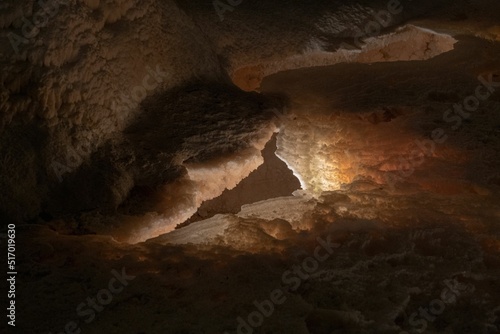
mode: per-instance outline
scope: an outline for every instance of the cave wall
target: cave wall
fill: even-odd
[[[194,22],[171,1],[117,1],[109,2],[89,1],[70,1],[56,4],[49,12],[47,22],[31,31],[29,23],[37,20],[44,11],[36,1],[4,2],[0,16],[2,45],[0,61],[3,68],[1,75],[1,146],[3,161],[1,175],[2,188],[6,189],[2,196],[2,211],[15,218],[31,218],[44,209],[44,204],[54,191],[62,196],[73,191],[74,185],[68,183],[63,190],[60,186],[108,140],[117,136],[140,111],[139,104],[148,94],[169,89],[197,77],[214,80],[221,77],[221,69],[216,56]],[[116,197],[110,201],[119,202],[127,194],[133,182],[117,181]],[[87,190],[91,193],[98,195],[104,189]],[[98,168],[93,174],[100,174]]]
[[[164,204],[165,192],[172,191],[167,185],[183,177],[189,212],[199,203],[222,192],[229,184],[214,184],[206,194],[198,199],[188,173],[189,159],[208,163],[218,155],[227,160],[236,153],[256,149],[250,161],[258,161],[258,150],[275,130],[270,109],[283,108],[283,102],[250,94],[246,95],[234,89],[229,77],[242,68],[256,65],[261,76],[290,68],[338,62],[338,55],[325,55],[339,47],[345,41],[351,44],[357,33],[356,26],[373,21],[373,12],[387,9],[387,1],[360,1],[356,4],[339,2],[319,1],[305,10],[298,2],[275,2],[257,1],[243,4],[225,12],[222,20],[210,1],[85,1],[67,0],[46,11],[47,21],[39,21],[44,10],[38,2],[25,0],[18,2],[3,2],[0,16],[1,36],[0,63],[5,70],[0,74],[1,147],[0,184],[5,191],[0,195],[0,214],[7,220],[52,220],[63,215],[86,212],[98,212],[97,225],[120,225],[123,215],[135,215],[132,225],[141,225],[139,216],[149,212],[161,215],[175,214],[176,203]],[[381,34],[391,33],[394,27],[447,2],[424,1],[408,4]],[[84,232],[100,230],[82,223],[85,217],[74,222]],[[111,222],[100,222],[100,213],[115,215]],[[233,113],[246,122],[233,119],[225,123],[227,113]],[[167,218],[163,216],[152,225],[163,225]],[[243,164],[240,168],[248,170],[258,167]],[[190,130],[199,121],[196,135]],[[289,29],[290,22],[295,22],[297,29]],[[491,35],[493,26],[484,29]],[[277,12],[283,19],[275,20]]]

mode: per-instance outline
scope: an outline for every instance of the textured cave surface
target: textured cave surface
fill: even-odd
[[[278,197],[291,195],[301,187],[300,181],[295,177],[293,173],[283,161],[276,156],[276,145],[277,135],[276,133],[266,145],[262,151],[263,162],[257,169],[252,172],[245,178],[234,188],[230,190],[226,190],[219,196],[211,200],[203,202],[199,207],[197,212],[185,222],[176,227],[180,228],[193,222],[203,220],[222,213],[238,213],[243,205]]]
[[[272,290],[284,286],[282,274],[314,253],[319,238],[330,238],[337,248],[298,288],[284,292],[287,300],[252,333],[328,334],[339,333],[417,333],[420,327],[411,323],[412,314],[439,297],[446,281],[455,280],[464,289],[433,321],[427,321],[426,333],[500,333],[500,85],[466,117],[443,119],[446,111],[476,92],[480,76],[500,83],[500,4],[494,1],[403,1],[403,9],[379,35],[365,38],[361,47],[354,44],[356,29],[374,20],[372,11],[386,10],[388,1],[277,1],[244,1],[219,19],[211,1],[135,0],[67,1],[29,43],[15,53],[8,40],[9,33],[22,34],[23,17],[32,18],[41,7],[33,0],[0,3],[0,159],[0,217],[3,225],[16,223],[18,261],[17,330],[21,333],[61,333],[68,322],[75,321],[83,333],[237,333],[238,320],[255,311],[254,301],[268,299]],[[89,324],[75,312],[78,305],[107,286],[113,269],[124,268],[135,277]],[[145,76],[158,79],[141,99],[129,100],[133,90],[143,85]],[[430,143],[436,128],[446,140]]]

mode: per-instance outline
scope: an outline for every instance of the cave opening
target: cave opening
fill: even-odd
[[[219,196],[213,199],[205,201],[201,204],[196,213],[183,223],[177,225],[176,229],[187,226],[192,223],[210,218],[217,214],[239,213],[243,205],[244,205],[266,200],[273,198],[285,196],[292,196],[295,191],[301,189],[301,185],[299,180],[285,162],[276,155],[277,145],[277,139],[280,133],[275,133],[267,143],[262,151],[263,163],[245,178],[239,182],[237,186],[229,190],[227,189]]]

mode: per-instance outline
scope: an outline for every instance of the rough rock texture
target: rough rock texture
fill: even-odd
[[[55,196],[67,196],[68,192],[86,196],[106,197],[113,205],[122,201],[134,183],[134,176],[123,179],[108,171],[101,172],[93,166],[93,173],[104,179],[113,178],[103,187],[82,194],[75,182],[70,181],[80,166],[91,159],[111,139],[121,140],[120,132],[137,118],[145,89],[150,94],[176,87],[197,77],[213,80],[221,78],[222,72],[216,56],[206,39],[195,25],[173,2],[138,1],[96,2],[87,3],[73,0],[59,6],[45,26],[40,28],[33,38],[17,46],[18,54],[8,41],[9,34],[16,34],[21,39],[23,19],[30,21],[41,10],[36,1],[6,2],[0,20],[5,28],[1,33],[2,91],[1,97],[2,125],[2,157],[6,157],[1,174],[3,188],[11,189],[2,195],[2,211],[12,218],[32,218],[42,211]],[[108,202],[93,206],[106,207]],[[117,156],[108,157],[108,164]]]
[[[9,43],[1,43],[0,146],[0,215],[3,221],[17,221],[18,260],[17,327],[21,333],[60,333],[71,320],[85,333],[236,333],[240,317],[246,320],[275,289],[281,288],[286,299],[254,329],[254,333],[321,334],[344,333],[498,333],[500,329],[500,245],[499,87],[471,111],[449,109],[476,93],[485,96],[477,76],[499,82],[498,3],[489,1],[412,1],[377,38],[365,38],[361,48],[355,42],[357,30],[373,22],[373,13],[388,7],[386,1],[317,1],[305,7],[301,1],[251,1],[239,4],[220,21],[211,1],[66,1],[17,56]],[[257,169],[262,162],[261,150],[277,130],[277,153],[300,180],[304,191],[243,206],[239,212],[219,215],[170,231],[194,214],[203,201],[217,196]],[[0,36],[6,42],[10,32],[22,35],[23,15],[30,20],[40,8],[34,1],[0,3]],[[135,277],[90,320],[77,309],[109,287],[113,268]],[[423,322],[419,309],[439,306],[441,297],[447,300],[442,311]],[[312,270],[311,258],[319,248],[325,258]],[[299,266],[310,268],[300,279],[290,273]],[[451,285],[455,291],[451,299],[443,297],[443,290]],[[329,237],[332,243],[331,254],[324,246]],[[235,88],[259,89],[264,95]]]
[[[474,95],[480,85],[480,92],[486,93],[481,81],[494,79],[499,70],[497,56],[500,51],[499,46],[483,40],[464,38],[455,45],[455,50],[418,64],[410,62],[342,65],[284,72],[267,78],[262,88],[264,92],[279,90],[292,98],[290,115],[286,116],[278,141],[278,154],[290,165],[303,182],[303,187],[315,193],[338,189],[341,184],[351,182],[357,177],[383,184],[399,183],[400,188],[408,190],[415,187],[432,191],[453,193],[470,190],[476,187],[487,187],[499,176],[495,166],[486,161],[498,161],[498,155],[499,91],[494,92],[486,99],[479,101]],[[463,112],[453,117],[451,111],[454,104],[463,105]],[[483,50],[481,58],[477,58],[476,49]],[[481,173],[472,174],[471,169],[479,169]],[[439,82],[439,86],[433,86],[428,82]],[[373,85],[372,77],[378,84]]]
[[[182,153],[171,161],[172,151],[150,149],[159,143],[148,143],[139,148],[137,136],[132,143],[122,132],[129,127],[136,127],[145,121],[140,120],[159,111],[157,101],[168,105],[160,106],[174,118],[192,108],[225,117],[200,100],[226,98],[219,106],[227,112],[233,112],[232,103],[240,105],[248,98],[232,90],[227,76],[240,68],[264,61],[274,62],[273,71],[291,67],[289,58],[309,52],[312,40],[325,37],[328,45],[339,45],[338,37],[351,41],[357,24],[373,21],[371,11],[387,8],[385,0],[368,3],[348,4],[320,1],[306,9],[284,1],[268,4],[262,1],[242,5],[224,14],[224,21],[220,21],[212,3],[204,1],[177,2],[173,1],[63,1],[49,11],[47,22],[39,21],[43,8],[33,0],[18,2],[3,2],[0,15],[2,46],[0,50],[0,61],[2,65],[0,105],[1,111],[1,185],[6,191],[2,194],[0,212],[4,218],[13,221],[45,219],[86,211],[96,211],[97,219],[114,211],[136,192],[143,194],[143,174],[149,174],[147,184],[153,197],[158,195],[157,189],[186,172]],[[254,129],[245,122],[241,124],[241,137],[234,136],[236,129],[230,130],[225,142],[210,143],[212,152],[230,147],[235,151],[248,149],[256,137],[258,142],[263,135]],[[394,25],[436,6],[429,2],[405,5],[405,10],[390,23]],[[177,146],[180,142],[193,140],[184,137],[184,128],[191,129],[191,122],[177,123],[172,137],[154,139]],[[204,86],[216,81],[218,89],[208,88],[205,96],[190,92],[189,84],[201,82]],[[342,31],[324,31],[321,21],[334,19],[342,24]],[[242,117],[249,112],[256,115],[268,107],[264,101],[242,112]],[[184,88],[187,96],[182,101],[164,98]],[[297,31],[288,30],[288,19],[296,22]],[[159,212],[136,209],[136,216]],[[275,21],[274,13],[280,10],[284,20]],[[211,138],[211,130],[203,129],[202,137]],[[315,59],[294,65],[319,64]],[[238,145],[245,133],[249,136],[244,144]],[[199,202],[192,193],[191,203]],[[86,225],[80,229],[97,230]],[[173,219],[166,217],[165,226]],[[142,225],[150,225],[148,218]],[[193,205],[188,211],[197,210]]]

